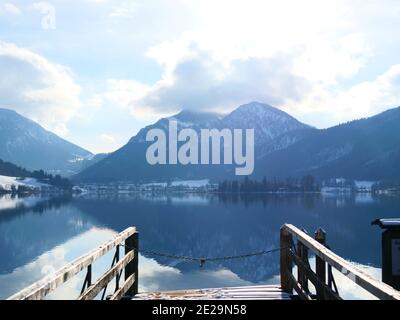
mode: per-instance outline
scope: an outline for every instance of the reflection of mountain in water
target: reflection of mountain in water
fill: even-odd
[[[313,233],[320,225],[328,232],[328,243],[336,252],[345,257],[364,264],[380,265],[380,231],[369,226],[373,218],[393,215],[393,208],[400,208],[399,200],[376,201],[367,205],[355,203],[353,198],[342,199],[346,205],[337,206],[337,200],[318,196],[282,195],[254,195],[236,199],[207,197],[208,207],[202,203],[196,206],[196,202],[177,200],[173,197],[166,197],[153,202],[139,197],[135,199],[129,198],[78,199],[73,202],[79,209],[96,218],[102,224],[119,231],[131,225],[137,226],[140,232],[141,248],[180,255],[213,257],[239,254],[279,247],[279,228],[284,222],[292,223]],[[276,253],[268,255],[241,260],[223,261],[218,264],[231,270],[242,278],[253,282],[265,280],[279,272],[279,255]],[[183,271],[199,267],[197,264],[173,261],[165,258],[154,257],[159,263],[173,265]],[[217,264],[208,264],[207,268],[215,268]]]
[[[180,255],[202,257],[216,257],[242,254],[279,247],[279,229],[282,224],[288,222],[305,229],[311,234],[321,225],[328,233],[328,244],[340,255],[351,260],[364,264],[380,265],[380,230],[370,226],[370,222],[377,217],[389,217],[397,215],[400,210],[400,200],[383,198],[361,201],[356,198],[323,197],[319,195],[250,195],[235,197],[228,196],[192,195],[150,195],[138,194],[137,196],[87,197],[73,199],[27,200],[28,205],[20,204],[0,211],[0,274],[7,273],[19,266],[24,265],[37,257],[94,226],[107,227],[119,232],[129,226],[137,226],[140,232],[140,246],[144,249]],[[272,253],[267,255],[238,260],[220,261],[204,265],[209,270],[227,268],[245,280],[254,282],[265,281],[279,273],[279,253]],[[145,255],[155,259],[159,264],[174,266],[183,272],[198,270],[198,264]]]
[[[65,197],[50,199],[34,198],[30,197],[24,202],[20,202],[21,199],[15,198],[16,205],[12,206],[0,211],[0,250],[1,254],[0,263],[0,274],[6,274],[18,267],[26,264],[45,252],[63,243],[67,240],[90,228],[91,225],[82,213],[67,204],[71,198]],[[14,199],[7,199],[8,202]]]
[[[209,199],[209,205],[205,206],[203,202],[197,201],[193,204],[178,198],[170,197],[163,201],[159,199],[155,202],[137,199],[138,200],[126,199],[117,201],[112,199],[90,200],[78,200],[73,203],[81,210],[89,214],[93,214],[101,222],[115,230],[121,230],[130,225],[136,225],[140,232],[141,248],[180,255],[213,257],[244,253],[276,246],[278,239],[268,224],[257,223],[262,218],[258,213],[249,216],[225,205],[215,198]],[[273,262],[270,257],[265,256],[246,261],[234,261],[220,263],[245,279],[260,280],[267,278],[266,272],[258,270],[253,266],[268,266],[270,270]],[[173,265],[183,271],[199,267],[196,263],[179,262],[164,258],[154,257],[160,263]],[[278,267],[275,261],[275,265],[267,274],[274,274]],[[208,268],[216,268],[216,264],[207,264]],[[255,260],[260,262],[266,260],[256,265]]]
[[[0,197],[0,202],[2,205],[0,208],[0,223],[4,222],[8,220],[12,220],[19,216],[23,215],[30,211],[34,213],[41,214],[51,209],[59,209],[65,204],[71,201],[72,197],[68,195],[52,198],[33,196],[26,196],[28,197],[7,194]]]

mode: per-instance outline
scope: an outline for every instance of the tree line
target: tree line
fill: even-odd
[[[54,175],[46,173],[42,170],[37,170],[39,171],[33,171],[31,177],[36,179],[41,182],[49,184],[53,186],[60,187],[58,188],[68,189],[72,187],[72,183],[68,179],[64,178],[59,175]]]
[[[69,180],[58,175],[49,174],[41,170],[30,171],[26,169],[8,162],[6,162],[0,159],[0,175],[10,176],[15,177],[22,178],[26,178],[28,177],[37,179],[39,182],[48,184],[57,187],[64,189],[68,189],[72,188],[72,184]]]
[[[283,180],[280,180],[276,178],[269,180],[265,177],[261,181],[253,180],[247,177],[240,181],[238,180],[232,180],[230,181],[226,180],[220,183],[219,182],[218,191],[222,193],[241,193],[264,192],[320,192],[320,186],[312,175],[307,175],[300,178],[296,178],[290,177]]]

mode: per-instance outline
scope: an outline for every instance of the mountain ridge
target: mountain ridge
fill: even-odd
[[[400,106],[383,112],[372,117],[355,120],[328,128],[320,130],[285,149],[266,155],[260,159],[256,165],[256,176],[276,176],[281,177],[286,176],[299,176],[303,174],[311,174],[321,179],[341,176],[351,179],[365,179],[369,180],[392,179],[400,179],[400,129],[398,125],[400,121]]]
[[[42,169],[48,172],[57,174],[68,175],[76,173],[79,169],[79,161],[93,156],[92,153],[68,141],[45,129],[37,123],[32,120],[21,115],[12,109],[0,108],[0,159],[11,162],[30,170],[38,170]]]
[[[198,132],[203,128],[230,129],[244,129],[255,128],[255,147],[267,143],[271,143],[276,138],[294,131],[312,130],[312,127],[302,123],[283,111],[262,103],[253,102],[248,104],[242,105],[230,113],[225,115],[216,113],[205,113],[186,110],[167,118],[162,118],[153,124],[141,129],[136,136],[132,137],[127,144],[111,154],[105,159],[84,170],[75,177],[78,181],[90,181],[94,182],[107,181],[122,181],[126,180],[142,182],[160,179],[170,180],[175,179],[190,179],[199,177],[206,178],[218,178],[229,172],[231,165],[211,166],[198,166],[194,165],[184,166],[150,166],[145,160],[146,149],[149,144],[146,140],[146,133],[152,128],[160,128],[168,132],[168,121],[172,119],[177,120],[178,130],[189,127]],[[266,126],[269,130],[260,130]],[[292,143],[288,140],[287,144]]]

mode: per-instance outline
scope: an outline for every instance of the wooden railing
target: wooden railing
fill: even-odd
[[[322,229],[318,229],[315,234],[315,239],[311,238],[307,233],[290,224],[286,224],[281,227],[280,234],[280,273],[282,290],[290,294],[296,291],[298,297],[305,300],[320,299],[341,299],[332,271],[333,268],[379,299],[400,300],[400,292],[388,285],[375,279],[349,262],[332,252],[325,244],[326,234]],[[113,239],[82,256],[59,270],[8,298],[8,300],[40,300],[85,269],[88,270],[78,300],[88,300],[96,298],[103,291],[101,298],[104,299],[108,285],[114,278],[116,283],[114,292],[106,299],[117,300],[131,297],[138,293],[138,255],[139,241],[137,229],[132,227],[120,233]],[[115,253],[110,269],[93,282],[92,275],[92,264],[115,247]],[[315,270],[310,266],[309,257],[310,253],[315,254]],[[124,246],[125,255],[120,259],[120,246]],[[297,278],[293,273],[293,265],[297,265]],[[120,280],[124,270],[124,283],[120,286]],[[310,283],[314,286],[315,290],[309,288]]]
[[[308,300],[317,299],[329,300],[330,299],[341,299],[332,272],[332,268],[334,268],[364,289],[379,299],[390,300],[400,300],[400,292],[388,285],[377,280],[344,259],[337,255],[327,248],[325,242],[326,234],[322,229],[318,229],[315,234],[315,239],[311,238],[307,233],[290,224],[286,224],[281,227],[280,236],[281,247],[280,266],[281,286],[283,291],[292,294],[294,289],[299,298]],[[309,261],[309,252],[315,253],[315,272],[311,267]],[[297,267],[297,279],[293,273],[293,267],[294,263]],[[315,287],[315,292],[311,292],[309,288],[309,282]]]
[[[39,300],[43,298],[86,268],[87,272],[80,296],[77,298],[80,300],[86,300],[95,299],[103,289],[102,300],[104,298],[108,284],[115,278],[116,282],[114,293],[106,299],[118,300],[125,296],[134,296],[138,291],[138,252],[137,248],[139,247],[138,233],[134,227],[130,227],[116,236],[116,237],[77,259],[54,273],[37,282],[8,298],[8,300]],[[115,247],[115,254],[110,269],[94,282],[92,280],[92,264]],[[125,249],[125,255],[120,260],[120,248],[123,245]],[[120,286],[119,282],[124,270],[124,283]]]

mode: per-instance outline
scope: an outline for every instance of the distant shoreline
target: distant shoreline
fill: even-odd
[[[42,195],[40,196],[53,195],[57,196],[60,195],[67,195],[75,193],[71,190],[55,190],[51,191],[49,190],[43,191],[39,190],[25,191],[18,192],[20,191],[3,190],[0,190],[0,196],[5,195],[23,196],[27,196],[38,195],[36,196]]]
[[[89,191],[85,191],[75,194],[141,194],[191,194],[214,195],[352,195],[356,194],[371,195],[381,195],[381,194],[370,192],[348,192],[340,193],[317,191],[261,191],[231,192],[210,191],[192,190],[133,190],[129,191],[109,190],[93,190]]]

